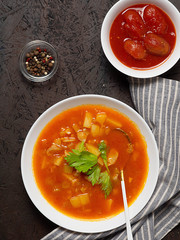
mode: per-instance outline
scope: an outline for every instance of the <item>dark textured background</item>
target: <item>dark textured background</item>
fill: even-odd
[[[76,95],[92,93],[105,95],[113,97],[122,101],[133,107],[129,91],[128,83],[125,76],[116,70],[108,61],[104,55],[101,47],[100,38],[101,25],[106,13],[109,9],[116,1],[100,0],[41,0],[37,1],[33,0],[5,0],[0,2],[0,240],[26,240],[38,240],[52,230],[57,226],[44,217],[34,206],[30,200],[24,188],[21,176],[20,163],[22,146],[28,131],[34,122],[47,108],[63,99]],[[59,68],[56,74],[51,80],[41,84],[27,82],[19,71],[18,58],[21,49],[27,42],[37,39],[41,39],[49,42],[55,46],[59,55]],[[173,68],[163,76],[175,79],[180,79],[180,60]],[[175,240],[180,239],[180,225],[164,238],[164,240]],[[172,0],[178,9],[180,9],[180,0]]]

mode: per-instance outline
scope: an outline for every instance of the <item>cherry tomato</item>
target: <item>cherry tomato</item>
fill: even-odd
[[[141,17],[137,11],[135,10],[128,10],[122,15],[124,16],[125,24],[125,28],[129,36],[134,39],[140,38],[144,35],[146,31],[144,23]]]
[[[152,5],[151,6],[147,6],[144,11],[144,16],[143,16],[147,26],[148,26],[148,29],[152,31],[154,33],[161,34],[165,34],[167,31],[168,26],[163,16],[158,9],[158,8]]]
[[[144,40],[145,46],[148,51],[152,54],[162,56],[168,55],[168,54],[170,51],[170,46],[168,42],[163,38],[157,35],[152,33],[148,33],[145,37]]]
[[[141,42],[135,40],[131,40],[129,39],[125,41],[124,44],[124,48],[127,53],[128,53],[134,58],[138,60],[141,60],[145,58],[146,56],[146,50],[144,46],[143,46]]]

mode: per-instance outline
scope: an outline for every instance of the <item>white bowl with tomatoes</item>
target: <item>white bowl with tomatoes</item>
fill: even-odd
[[[140,78],[148,78],[157,76],[162,74],[174,66],[179,59],[180,46],[178,43],[180,40],[180,13],[172,3],[166,0],[149,0],[148,3],[142,0],[120,0],[108,11],[103,22],[101,30],[101,42],[103,50],[107,58],[114,67],[121,72],[129,76]]]

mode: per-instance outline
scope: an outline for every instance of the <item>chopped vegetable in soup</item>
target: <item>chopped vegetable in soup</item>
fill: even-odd
[[[33,160],[33,166],[35,178],[38,186],[42,194],[51,205],[64,214],[79,219],[100,219],[110,217],[123,211],[123,204],[120,180],[120,172],[123,168],[126,187],[128,204],[131,205],[136,199],[142,190],[147,179],[149,162],[146,143],[135,123],[130,120],[129,118],[117,111],[100,105],[82,105],[65,111],[61,113],[49,122],[41,132],[34,147]]]

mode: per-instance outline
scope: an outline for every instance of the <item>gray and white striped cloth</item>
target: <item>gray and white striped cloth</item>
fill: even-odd
[[[152,197],[147,205],[131,222],[134,240],[157,240],[161,239],[173,228],[180,222],[180,82],[162,78],[140,79],[133,79],[129,79],[131,95],[136,109],[145,120],[150,127],[155,137],[159,149],[160,161],[160,168],[158,182]],[[124,226],[107,232],[96,234],[88,234],[72,232],[59,227],[40,240],[98,240],[103,239],[110,240],[127,240],[126,233]]]

